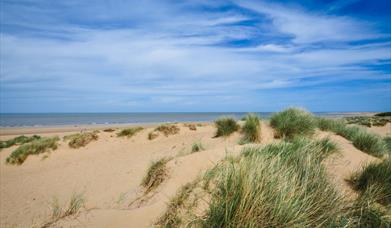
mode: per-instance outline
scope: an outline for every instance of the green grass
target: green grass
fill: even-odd
[[[192,144],[191,153],[202,151],[205,150],[205,149],[202,144],[201,142],[195,142]]]
[[[335,132],[336,134],[341,136],[351,141],[356,148],[364,152],[377,157],[383,157],[387,152],[387,148],[386,141],[377,135],[369,132],[365,128],[353,126],[349,126],[342,121],[322,118],[317,118],[317,123],[318,127],[322,130]]]
[[[313,115],[303,110],[295,108],[290,108],[280,112],[276,113],[271,116],[270,121],[270,125],[275,129],[276,137],[281,138],[285,138],[290,139],[296,136],[311,136],[315,131],[316,125],[316,121]]]
[[[225,137],[230,135],[239,129],[239,125],[237,124],[236,120],[230,117],[222,117],[216,120],[215,121],[215,125],[217,129],[215,136],[216,137],[225,136]]]
[[[65,136],[64,139],[66,141],[70,140],[69,141],[68,143],[69,147],[76,149],[77,148],[83,147],[90,143],[90,142],[95,141],[98,139],[98,135],[96,131],[92,131],[94,132],[86,132],[69,135]]]
[[[36,135],[34,135],[30,137],[22,135],[9,140],[4,141],[0,141],[0,149],[7,148],[8,148],[15,145],[20,145],[31,142],[31,141],[36,140],[41,138],[40,136]]]
[[[376,135],[363,130],[360,130],[353,136],[352,141],[354,146],[362,151],[377,157],[382,157],[386,152],[386,145],[382,139],[382,138]]]
[[[143,179],[141,184],[145,189],[145,193],[147,193],[155,189],[164,181],[168,174],[168,169],[167,171],[166,164],[172,159],[168,158],[161,158],[160,160],[152,162],[152,163],[148,169],[146,175]]]
[[[125,137],[125,136],[129,138],[133,136],[140,131],[144,129],[141,127],[132,127],[134,128],[129,128],[123,129],[118,133],[117,134],[118,137]]]
[[[354,188],[359,191],[364,192],[371,188],[375,188],[378,194],[378,201],[388,206],[391,202],[391,159],[386,159],[379,163],[374,163],[364,166],[363,169],[355,173],[351,176],[350,180]]]
[[[57,149],[59,138],[57,137],[53,137],[49,138],[42,138],[34,140],[28,143],[22,145],[12,152],[6,160],[7,164],[21,164],[26,160],[29,155],[38,154],[46,152]]]
[[[305,139],[295,139],[295,141],[269,145],[262,148],[250,148],[243,151],[244,156],[239,159],[234,159],[223,164],[213,176],[214,187],[212,191],[210,206],[202,223],[203,227],[320,227],[337,226],[346,214],[343,201],[331,184],[329,183],[321,163],[325,153],[321,145]]]
[[[391,137],[389,136],[385,137],[383,139],[389,154],[390,157],[391,155]]]
[[[260,142],[261,139],[260,138],[261,131],[260,118],[255,114],[248,114],[245,118],[245,122],[242,128],[242,132],[244,135],[242,139],[240,140],[244,143],[255,143]]]
[[[155,131],[162,132],[166,137],[170,135],[174,135],[179,133],[180,131],[179,127],[175,125],[166,124],[162,124],[164,125],[161,125],[156,128],[155,127]]]

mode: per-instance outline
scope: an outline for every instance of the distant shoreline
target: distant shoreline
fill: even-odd
[[[27,126],[4,127],[0,127],[0,136],[18,135],[25,134],[34,134],[53,133],[72,132],[76,132],[84,130],[101,130],[109,128],[119,128],[140,126],[145,127],[152,127],[157,126],[164,123],[210,123],[214,120],[201,121],[166,121],[154,122],[132,123],[118,123],[96,124],[67,124],[49,125]],[[333,118],[338,118],[352,116],[370,116],[375,114],[375,112],[349,112],[343,113],[331,112],[329,113],[322,113],[321,117],[322,116]]]
[[[51,114],[47,113],[37,114],[0,114],[0,130],[4,129],[37,128],[72,128],[79,127],[97,128],[111,126],[138,125],[147,125],[163,123],[184,122],[210,122],[222,116],[231,116],[237,119],[241,118],[247,113],[243,112],[223,112],[209,113],[195,112],[193,113],[61,113],[55,113]],[[369,116],[375,114],[375,112],[316,112],[315,115],[324,117],[337,118],[349,116]],[[274,113],[271,112],[257,112],[261,117],[267,119]]]

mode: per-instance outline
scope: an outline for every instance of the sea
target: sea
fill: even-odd
[[[170,113],[166,112],[164,113],[22,113],[0,113],[0,127],[33,127],[56,126],[94,125],[127,124],[143,124],[185,122],[205,122],[212,121],[222,116],[229,116],[238,119],[242,118],[247,112],[184,112],[178,113],[174,112]],[[320,116],[341,117],[350,115],[349,113],[337,112],[319,112],[313,114]],[[258,112],[257,114],[263,118],[269,118],[274,112]]]

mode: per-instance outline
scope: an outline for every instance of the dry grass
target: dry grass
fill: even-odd
[[[155,127],[155,131],[162,132],[166,137],[170,135],[174,135],[179,133],[180,131],[179,127],[175,125],[166,124],[162,124],[164,125],[161,125],[156,128]]]
[[[156,132],[152,131],[153,132],[149,132],[148,135],[148,140],[152,140],[158,137],[160,135]]]
[[[90,143],[90,142],[95,141],[99,138],[98,137],[97,131],[92,131],[94,132],[87,132],[74,134],[66,136],[64,138],[65,141],[69,140],[69,144],[68,142],[69,147],[76,149],[77,148],[83,147]]]
[[[66,208],[61,207],[57,198],[54,198],[51,204],[52,211],[52,215],[50,220],[41,226],[43,228],[49,227],[51,226],[60,220],[66,217],[77,214],[82,207],[83,207],[85,203],[85,199],[83,194],[76,194],[76,193],[72,195],[68,205]]]
[[[181,219],[179,215],[180,210],[183,209],[185,201],[188,199],[193,189],[197,186],[198,182],[198,180],[191,182],[184,185],[178,190],[175,196],[171,199],[169,203],[166,211],[158,220],[156,224],[157,225],[161,227],[179,227],[180,223],[181,223]]]
[[[184,126],[189,128],[189,130],[196,131],[197,129],[196,125],[195,124],[185,123]]]
[[[105,132],[113,132],[116,130],[112,128],[108,128],[103,130]]]
[[[205,150],[205,149],[202,144],[201,142],[194,142],[192,146],[191,153],[193,153]]]
[[[145,189],[145,193],[147,193],[155,189],[164,181],[168,174],[168,169],[167,171],[166,165],[171,159],[172,158],[168,158],[164,157],[166,158],[161,158],[160,160],[152,162],[152,163],[148,169],[146,175],[143,179],[141,184]]]

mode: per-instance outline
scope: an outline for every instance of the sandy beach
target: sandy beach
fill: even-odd
[[[144,129],[130,138],[117,137],[116,134],[123,125],[90,127],[86,126],[72,127],[1,129],[0,140],[5,140],[22,134],[27,135],[38,134],[42,136],[57,136],[62,137],[81,130],[86,131],[100,129],[97,140],[90,143],[86,146],[76,149],[70,148],[65,141],[60,140],[58,149],[49,153],[29,156],[27,160],[21,165],[12,165],[6,164],[5,160],[16,147],[5,148],[0,153],[0,213],[1,227],[40,227],[51,218],[53,200],[57,199],[60,205],[65,205],[74,193],[82,194],[86,201],[85,205],[77,215],[67,217],[56,222],[53,227],[130,227],[151,227],[158,217],[166,210],[167,204],[181,186],[194,180],[226,156],[239,154],[242,148],[249,145],[238,145],[240,133],[236,133],[226,138],[214,138],[216,129],[212,123],[206,123],[198,124],[196,130],[191,130],[182,123],[176,123],[180,130],[178,134],[167,136],[160,134],[156,139],[148,140],[148,133],[154,129],[155,125],[143,125]],[[362,164],[376,159],[355,149],[348,141],[337,135],[318,131],[316,137],[332,136],[342,149],[341,154],[344,159],[338,159],[338,163],[332,162],[326,163],[335,182],[343,190],[345,184],[343,180],[351,171],[358,168]],[[149,165],[162,157],[169,157],[173,159],[168,162],[169,176],[156,190],[146,196],[143,195],[143,189],[140,185]],[[278,140],[273,138],[273,131],[266,121],[262,121],[261,146]],[[383,136],[391,134],[391,126],[389,122],[386,126],[373,128],[370,130]],[[206,150],[196,153],[190,153],[193,142],[201,142]],[[106,132],[102,130],[110,127],[117,130],[114,132]]]

